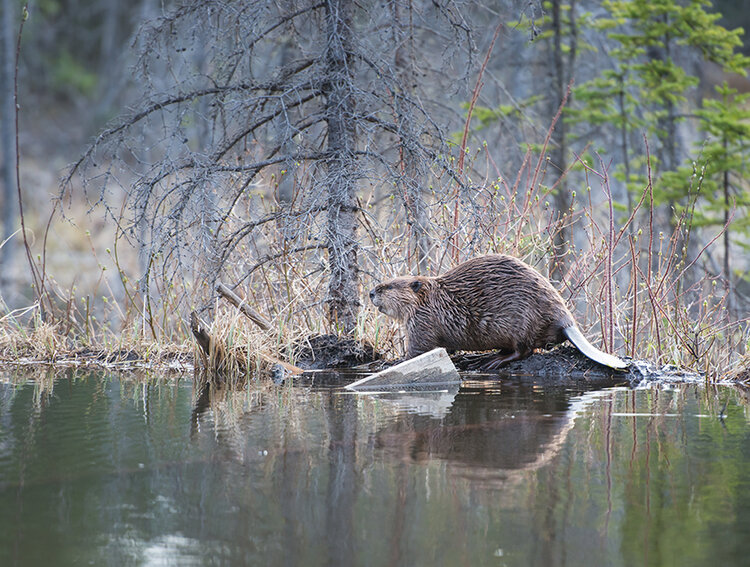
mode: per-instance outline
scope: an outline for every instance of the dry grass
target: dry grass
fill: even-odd
[[[651,203],[650,184],[644,188],[637,206],[630,214],[616,213],[606,172],[579,163],[587,181],[576,188],[571,209],[559,218],[549,205],[554,187],[545,186],[547,162],[529,152],[513,180],[491,176],[489,164],[481,176],[477,172],[485,151],[479,147],[465,170],[480,180],[459,191],[449,180],[435,178],[426,194],[432,245],[429,261],[432,273],[441,273],[461,261],[483,253],[508,253],[523,259],[546,274],[555,233],[567,225],[573,235],[559,287],[587,335],[603,349],[643,359],[689,367],[717,379],[728,369],[746,367],[750,336],[748,320],[730,312],[724,280],[706,273],[701,259],[714,240],[701,243],[697,256],[687,256],[687,241],[696,237],[690,223],[690,209],[667,231],[659,209]],[[139,287],[137,253],[104,224],[92,233],[65,222],[53,224],[53,232],[66,237],[54,239],[46,258],[64,254],[61,246],[76,240],[77,257],[73,278],[58,259],[43,266],[41,253],[36,256],[46,279],[44,298],[21,311],[0,310],[0,360],[11,361],[26,358],[51,361],[75,358],[79,352],[97,352],[105,360],[127,359],[133,352],[153,365],[199,357],[189,329],[189,312],[198,308],[212,336],[222,346],[228,376],[264,375],[269,368],[264,354],[294,362],[294,347],[312,335],[337,332],[324,316],[327,287],[324,250],[317,246],[297,246],[289,237],[290,227],[281,221],[259,225],[246,239],[226,267],[225,283],[237,282],[235,291],[271,321],[272,330],[264,333],[227,304],[217,300],[202,280],[176,281],[154,277],[149,295]],[[403,337],[397,325],[374,311],[367,300],[367,291],[379,280],[417,270],[414,240],[402,206],[393,206],[394,188],[374,185],[365,188],[361,198],[360,253],[362,305],[354,338],[371,343],[378,351],[395,358],[403,354]],[[300,244],[322,225],[318,216],[293,219]],[[279,209],[270,192],[266,199],[249,196],[261,216]],[[68,216],[82,213],[82,205],[68,204]]]
[[[63,352],[67,351],[67,339],[59,333],[58,325],[45,323],[38,321],[30,326],[18,325],[12,326],[0,323],[0,359],[6,361],[27,358],[42,360],[55,360]]]

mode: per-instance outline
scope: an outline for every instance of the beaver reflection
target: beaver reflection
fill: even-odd
[[[486,469],[497,473],[538,468],[557,454],[574,422],[576,407],[580,402],[578,396],[585,388],[575,391],[562,387],[542,387],[520,380],[513,382],[494,384],[491,389],[481,385],[464,384],[456,395],[452,405],[443,418],[423,415],[405,414],[378,431],[375,441],[376,447],[395,457],[416,461],[443,459],[457,465],[465,466],[467,473],[476,473],[476,469]]]

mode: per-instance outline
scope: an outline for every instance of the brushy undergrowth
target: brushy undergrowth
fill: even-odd
[[[397,324],[372,310],[366,294],[378,280],[408,273],[438,274],[475,255],[504,252],[521,258],[545,274],[549,272],[555,235],[565,227],[572,236],[556,283],[585,333],[602,349],[635,358],[690,367],[713,379],[740,374],[747,365],[750,325],[724,279],[706,269],[705,254],[721,235],[721,230],[695,246],[698,235],[691,223],[694,201],[684,206],[679,216],[653,203],[650,181],[642,190],[632,211],[624,211],[614,202],[607,172],[580,161],[575,165],[583,182],[573,191],[571,209],[560,216],[549,205],[554,187],[544,186],[547,163],[529,151],[514,179],[485,176],[459,189],[450,180],[436,179],[425,195],[431,248],[427,257],[421,257],[406,208],[391,205],[400,189],[371,185],[361,201],[359,256],[362,304],[354,339],[372,344],[377,351],[394,358],[404,353],[403,338]],[[281,206],[273,197],[273,183],[264,199],[254,195],[236,206],[254,207],[255,215],[275,221],[259,223],[234,253],[238,260],[227,262],[222,277],[246,302],[270,321],[271,329],[263,331],[216,295],[208,283],[199,277],[158,276],[158,258],[151,258],[149,286],[131,276],[135,249],[125,249],[122,237],[97,260],[100,276],[86,293],[58,284],[37,265],[43,276],[36,302],[22,311],[0,311],[0,360],[9,361],[27,358],[55,361],[85,350],[128,356],[130,352],[157,364],[182,355],[213,364],[195,345],[190,329],[190,313],[195,310],[222,351],[229,375],[244,376],[266,372],[270,357],[294,363],[296,351],[310,336],[338,332],[326,318],[327,273],[325,251],[319,241],[320,211],[307,217],[277,215]]]

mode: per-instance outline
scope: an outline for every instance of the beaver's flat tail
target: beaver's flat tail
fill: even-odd
[[[629,364],[617,357],[604,352],[593,346],[580,331],[576,326],[571,326],[563,329],[563,332],[570,342],[574,344],[579,351],[587,357],[596,362],[611,368],[620,370],[628,368]]]

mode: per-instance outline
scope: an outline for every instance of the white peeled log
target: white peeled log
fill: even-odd
[[[462,381],[456,368],[444,348],[436,348],[392,367],[350,384],[346,388],[352,390],[371,390],[385,388],[391,389],[398,388],[422,388],[426,386],[456,384]]]

